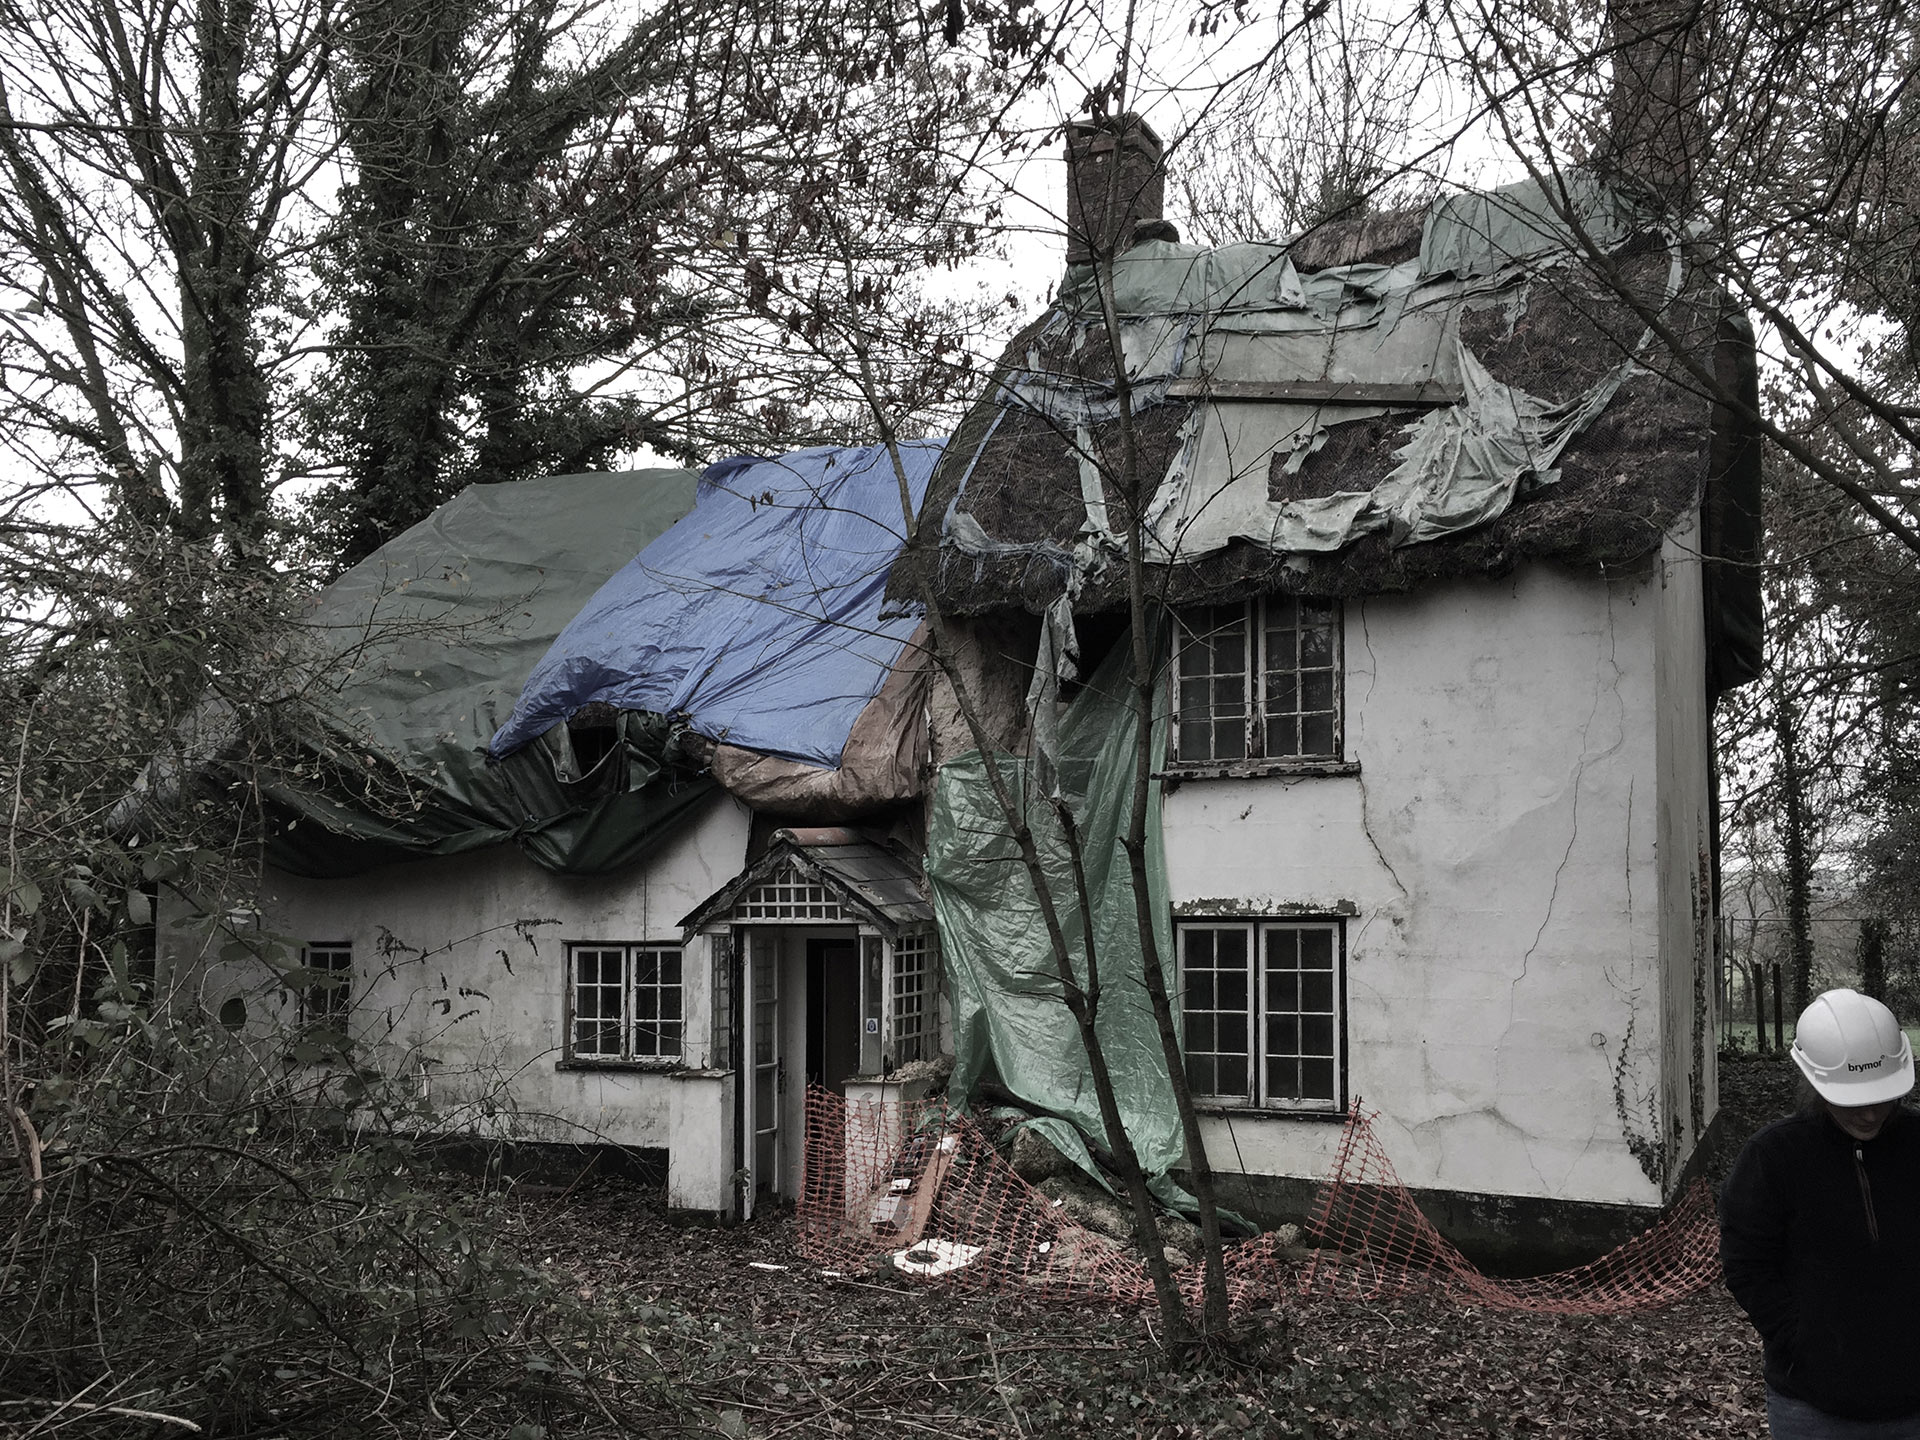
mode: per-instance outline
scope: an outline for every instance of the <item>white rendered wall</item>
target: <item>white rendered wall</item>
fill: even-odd
[[[1175,915],[1346,914],[1348,1093],[1380,1113],[1376,1131],[1404,1182],[1420,1187],[1603,1202],[1657,1204],[1664,1189],[1635,1156],[1630,1134],[1650,1142],[1644,1096],[1672,1091],[1662,1060],[1676,989],[1691,989],[1691,924],[1677,943],[1688,951],[1687,977],[1669,984],[1663,927],[1674,924],[1673,867],[1662,867],[1666,814],[1704,814],[1705,733],[1678,693],[1701,685],[1698,582],[1674,547],[1638,575],[1604,578],[1532,564],[1501,580],[1462,580],[1346,605],[1346,755],[1360,774],[1184,781],[1166,797],[1163,818]],[[1210,1158],[1215,1168],[1300,1177],[1325,1174],[1340,1130],[1331,1122],[1237,1111],[1207,1121]]]
[[[682,943],[678,921],[744,867],[750,815],[732,797],[718,796],[640,867],[609,877],[570,877],[547,872],[510,846],[398,865],[348,879],[314,880],[269,871],[260,901],[262,931],[297,947],[302,942],[351,942],[354,956],[351,1032],[387,1072],[420,1077],[447,1128],[531,1139],[666,1147],[674,1098],[666,1070],[563,1068],[567,942]],[[245,999],[249,1018],[244,1037],[262,1059],[282,1049],[298,1005],[255,965],[222,964],[177,903],[163,907],[161,927],[174,1003],[197,1003],[212,1015],[233,995]],[[712,1001],[705,937],[697,937],[683,955],[684,1067],[710,1064]]]

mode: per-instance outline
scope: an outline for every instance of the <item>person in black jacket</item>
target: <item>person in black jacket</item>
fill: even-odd
[[[1800,1018],[1791,1055],[1815,1094],[1799,1114],[1758,1131],[1739,1155],[1721,1196],[1721,1256],[1726,1283],[1763,1338],[1770,1432],[1778,1440],[1920,1440],[1920,1116],[1900,1103],[1915,1084],[1912,1048],[1887,1006],[1842,988],[1818,996]]]

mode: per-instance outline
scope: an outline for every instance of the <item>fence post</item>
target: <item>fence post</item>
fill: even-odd
[[[1782,992],[1782,970],[1779,962],[1775,962],[1772,967],[1774,1040],[1775,1048],[1781,1055],[1785,1053]]]

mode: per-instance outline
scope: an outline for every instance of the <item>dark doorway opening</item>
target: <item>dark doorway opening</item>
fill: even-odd
[[[860,1012],[858,942],[852,939],[809,939],[806,946],[807,982],[806,1078],[809,1082],[843,1094],[846,1080],[858,1073],[860,1058]]]

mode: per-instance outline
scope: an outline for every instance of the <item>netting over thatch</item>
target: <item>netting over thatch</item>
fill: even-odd
[[[802,1254],[840,1272],[884,1268],[905,1277],[980,1290],[1023,1290],[1048,1298],[1146,1305],[1154,1298],[1144,1264],[1134,1248],[1069,1219],[1063,1202],[1050,1199],[1019,1176],[977,1124],[938,1099],[898,1106],[855,1103],[816,1087],[808,1095],[805,1170],[797,1218]],[[1480,1273],[1422,1215],[1374,1137],[1369,1116],[1355,1108],[1304,1235],[1285,1228],[1230,1247],[1226,1257],[1227,1286],[1235,1308],[1309,1295],[1362,1300],[1430,1290],[1466,1303],[1555,1314],[1607,1314],[1664,1304],[1704,1287],[1718,1275],[1717,1236],[1710,1193],[1699,1183],[1649,1229],[1586,1266],[1527,1280],[1502,1280]],[[1198,1300],[1201,1271],[1193,1265],[1178,1275],[1191,1300]]]

